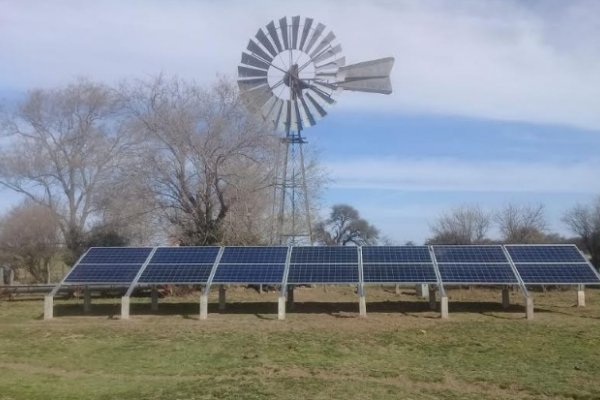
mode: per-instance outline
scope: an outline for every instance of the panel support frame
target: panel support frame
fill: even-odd
[[[221,259],[224,252],[225,247],[220,247],[214,262],[209,276],[207,280],[206,284],[201,292],[200,301],[200,311],[199,320],[206,320],[208,317],[208,297],[212,283]]]
[[[154,247],[150,252],[145,261],[134,278],[123,297],[121,299],[121,317],[120,319],[124,320],[129,319],[130,315],[130,297],[138,283],[138,281],[153,257],[155,253],[159,247]]]

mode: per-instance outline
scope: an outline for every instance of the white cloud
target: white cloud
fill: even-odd
[[[594,162],[560,164],[492,161],[465,161],[449,159],[430,159],[408,160],[356,159],[351,161],[341,161],[327,162],[326,167],[331,175],[333,188],[359,189],[383,189],[409,191],[505,192],[585,193],[600,192],[600,184],[596,178],[600,163]]]
[[[347,59],[352,62],[391,55],[397,59],[393,74],[394,94],[390,97],[344,93],[338,108],[449,114],[563,124],[600,129],[598,102],[600,95],[600,42],[594,39],[600,36],[600,3],[592,1],[555,2],[485,1],[420,1],[368,2],[308,1],[301,2],[183,1],[89,1],[61,0],[50,2],[0,0],[0,87],[24,88],[61,84],[81,75],[108,81],[153,75],[161,71],[207,82],[220,73],[234,75],[241,51],[258,28],[283,15],[310,14],[333,29],[344,47]]]

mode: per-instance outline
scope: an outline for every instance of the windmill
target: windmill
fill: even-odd
[[[386,94],[390,94],[392,90],[389,75],[395,59],[390,57],[347,65],[340,46],[333,31],[328,31],[325,25],[310,18],[295,17],[286,17],[270,22],[250,39],[238,67],[238,83],[241,97],[250,111],[259,115],[274,129],[284,135],[281,141],[285,148],[276,173],[273,211],[277,214],[275,236],[280,244],[298,244],[298,240],[303,237],[312,243],[311,219],[303,147],[306,141],[301,132],[327,115],[327,108],[335,103],[334,96],[341,90]],[[284,219],[290,201],[291,220],[286,232]]]

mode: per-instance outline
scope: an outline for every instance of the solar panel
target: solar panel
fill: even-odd
[[[442,282],[445,284],[517,284],[518,280],[509,261],[500,245],[434,245],[433,249],[436,259]]]
[[[362,249],[363,271],[363,279],[365,283],[436,283],[437,281],[435,272],[428,246],[364,246]]]
[[[109,247],[104,248],[90,248],[80,262],[74,266],[65,279],[65,284],[130,284],[133,280],[153,249],[152,248],[136,247],[125,247],[121,248]]]
[[[223,252],[212,282],[217,284],[232,283],[259,284],[280,284],[282,281],[287,257],[288,247],[277,246],[275,247],[226,247]]]
[[[358,283],[359,279],[358,268],[358,251],[356,247],[345,247],[304,246],[300,247],[293,247],[288,275],[288,283],[295,284],[330,283]]]
[[[507,245],[505,246],[513,261],[524,283],[529,285],[538,284],[579,284],[596,285],[600,284],[600,279],[591,266],[574,245]]]
[[[149,284],[193,284],[206,283],[211,271],[220,248],[217,246],[195,247],[162,247],[157,249],[152,258],[140,277],[138,282]]]

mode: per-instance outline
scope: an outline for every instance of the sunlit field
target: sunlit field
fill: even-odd
[[[218,311],[215,297],[211,298],[208,321],[198,321],[198,293],[161,299],[158,312],[151,312],[148,298],[135,298],[131,310],[131,320],[119,321],[119,298],[94,299],[90,315],[83,316],[81,299],[57,300],[54,320],[42,321],[42,300],[22,297],[0,301],[0,399],[261,399],[265,398],[308,399],[352,398],[369,399],[471,399],[600,398],[600,290],[586,289],[587,308],[576,308],[576,290],[533,292],[536,308],[534,321],[525,320],[521,295],[513,291],[509,310],[501,308],[501,290],[467,289],[450,290],[450,319],[444,320],[408,287],[396,294],[393,288],[368,287],[367,292],[368,318],[359,318],[357,298],[353,287],[296,288],[294,310],[288,310],[286,321],[277,321],[277,292],[258,293],[252,289],[229,288],[226,311]]]

